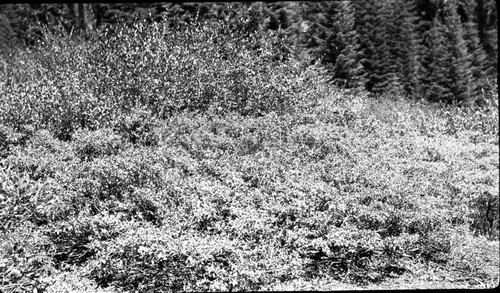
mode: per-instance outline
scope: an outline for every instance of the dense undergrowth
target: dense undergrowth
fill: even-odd
[[[305,283],[323,278],[359,285],[376,284],[403,274],[415,273],[419,264],[438,265],[474,285],[497,286],[498,276],[487,269],[491,248],[498,243],[499,162],[498,157],[498,98],[492,98],[489,108],[471,109],[434,105],[402,99],[376,98],[327,85],[319,67],[293,58],[276,35],[238,33],[218,23],[172,29],[159,24],[122,28],[96,40],[82,41],[55,35],[38,47],[1,61],[0,110],[0,270],[2,291],[44,290],[48,292],[147,292],[189,290],[268,290],[295,282]]]

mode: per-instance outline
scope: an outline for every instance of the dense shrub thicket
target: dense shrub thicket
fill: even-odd
[[[214,112],[236,111],[245,115],[260,115],[271,109],[280,112],[313,103],[322,92],[310,87],[323,79],[318,74],[315,66],[296,61],[280,50],[281,39],[276,34],[236,34],[236,30],[223,26],[219,21],[197,26],[186,25],[170,28],[164,23],[155,23],[149,26],[144,21],[131,28],[123,26],[90,42],[83,42],[64,36],[51,35],[38,47],[21,53],[18,57],[2,61],[2,88],[1,122],[16,129],[29,126],[51,130],[60,138],[67,138],[77,128],[97,129],[102,126],[113,127],[111,121],[123,121],[117,117],[124,112],[136,111],[138,116],[150,114],[163,119],[172,113],[185,110],[207,110],[210,106]]]
[[[272,34],[236,31],[215,22],[171,28],[159,23],[120,27],[93,40],[75,40],[64,35],[50,35],[39,46],[0,61],[0,201],[0,290],[7,292],[38,291],[57,292],[135,292],[222,290],[271,290],[297,281],[305,283],[324,278],[360,285],[374,284],[403,275],[416,275],[424,267],[445,268],[446,274],[473,285],[493,286],[499,279],[494,269],[499,226],[498,103],[481,109],[431,105],[403,99],[369,98],[366,93],[343,90],[326,83],[321,66],[300,62],[281,51],[280,39]]]

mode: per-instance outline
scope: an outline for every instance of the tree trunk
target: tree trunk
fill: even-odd
[[[97,29],[101,26],[103,19],[102,11],[103,11],[101,6],[99,3],[95,3],[95,7],[94,5],[95,11],[95,29]]]
[[[477,11],[478,31],[479,40],[481,44],[485,45],[485,24],[486,20],[484,8],[484,1],[482,0],[477,0],[477,5],[476,9]]]
[[[84,34],[85,34],[86,25],[85,24],[85,13],[84,4],[82,3],[78,3],[78,27],[81,33]]]

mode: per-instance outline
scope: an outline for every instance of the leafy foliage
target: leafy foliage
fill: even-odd
[[[308,283],[328,278],[344,285],[368,286],[402,276],[418,277],[421,266],[442,267],[446,273],[467,279],[467,286],[478,280],[491,287],[498,275],[488,269],[498,241],[498,100],[488,98],[482,107],[461,107],[429,103],[390,96],[372,97],[367,92],[341,89],[327,82],[326,72],[320,65],[295,59],[292,53],[283,53],[280,34],[264,33],[217,23],[180,24],[174,29],[165,24],[144,22],[116,28],[93,39],[71,38],[64,34],[49,34],[41,45],[3,60],[0,76],[9,76],[9,82],[1,84],[0,101],[0,266],[0,291],[13,292],[31,290],[54,292],[62,290],[109,292],[202,291],[265,290],[299,282]],[[282,24],[294,16],[283,11]]]
[[[30,125],[36,129],[44,128],[53,130],[59,138],[68,139],[75,130],[81,128],[97,129],[102,126],[122,128],[124,132],[147,131],[133,128],[142,127],[138,121],[150,114],[165,118],[172,113],[185,110],[205,110],[211,107],[216,112],[237,111],[246,115],[260,115],[272,109],[283,111],[314,101],[315,97],[307,97],[310,86],[322,79],[314,76],[315,67],[291,59],[283,63],[271,60],[280,55],[280,38],[276,35],[260,36],[256,34],[234,37],[235,31],[213,22],[194,27],[184,25],[175,29],[168,28],[165,23],[150,25],[139,23],[133,28],[121,27],[116,33],[102,36],[100,40],[85,42],[62,36],[52,35],[28,57],[26,52],[21,54],[26,61],[19,65],[16,57],[5,65],[5,74],[10,76],[11,83],[2,90],[2,122],[18,130],[23,125]],[[132,117],[124,119],[120,116],[122,111],[131,112]],[[36,84],[25,86],[27,80],[37,80]],[[130,139],[135,140],[133,133],[129,133]],[[13,70],[19,66],[23,71]],[[121,121],[119,126],[112,121]]]

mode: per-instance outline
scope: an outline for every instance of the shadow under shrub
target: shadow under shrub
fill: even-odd
[[[132,144],[141,144],[147,146],[157,145],[159,137],[155,130],[159,123],[158,119],[153,116],[151,112],[145,108],[133,108],[130,113],[121,113],[112,123],[114,130]]]
[[[66,221],[55,222],[45,229],[45,234],[51,242],[50,255],[54,261],[55,265],[63,269],[65,265],[81,265],[92,257],[97,253],[97,249],[94,247],[93,243],[114,238],[119,235],[117,230],[116,232],[117,221],[111,217],[102,215],[98,215],[93,217],[76,217],[72,222]]]
[[[0,124],[0,159],[7,157],[12,149],[14,147],[18,145],[22,145],[29,139],[28,135],[16,131],[10,127]]]
[[[115,133],[112,129],[106,128],[101,128],[95,131],[83,130],[77,130],[72,136],[71,144],[77,157],[83,161],[89,161],[104,156],[115,155],[119,153],[125,146],[121,136]]]
[[[230,285],[232,278],[231,265],[234,261],[234,249],[232,242],[218,237],[175,236],[171,231],[144,226],[129,231],[117,240],[102,243],[102,249],[88,265],[90,275],[100,286],[105,287],[112,285],[127,290],[138,290],[142,292],[154,292],[158,290],[166,290],[171,291],[184,290],[230,290]]]

